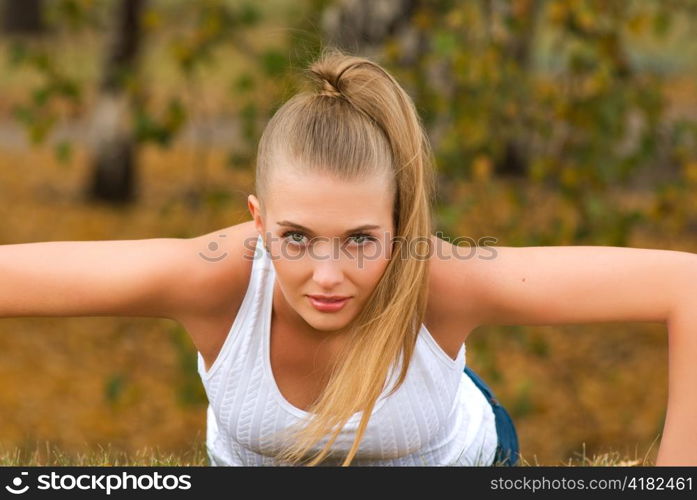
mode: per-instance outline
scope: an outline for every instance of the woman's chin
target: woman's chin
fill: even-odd
[[[344,314],[336,313],[328,314],[310,308],[310,311],[306,314],[304,318],[307,324],[316,330],[324,332],[330,332],[342,329],[348,324],[351,318]]]
[[[312,318],[308,323],[311,327],[318,331],[327,332],[331,332],[336,331],[344,327],[347,323],[346,321],[342,321],[338,322],[336,319],[332,320],[319,318],[320,319]]]

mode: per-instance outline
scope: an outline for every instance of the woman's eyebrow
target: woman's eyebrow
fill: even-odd
[[[294,228],[302,230],[310,234],[315,235],[314,231],[301,225],[287,220],[283,220],[276,223],[281,226],[285,226]],[[360,226],[346,231],[344,234],[348,234],[360,231],[374,229],[378,229],[382,226],[373,224],[365,224]]]

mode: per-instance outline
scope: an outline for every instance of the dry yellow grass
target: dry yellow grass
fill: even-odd
[[[66,453],[46,442],[30,450],[16,450],[0,452],[0,466],[205,466],[209,465],[203,440],[198,442],[191,449],[176,453],[163,451],[156,447],[144,447],[131,453],[114,451],[110,445],[105,446],[99,445],[88,451],[73,453]],[[524,454],[520,456],[519,467],[553,466],[567,467],[584,466],[614,466],[623,467],[656,465],[643,457],[621,456],[617,451],[598,455],[585,456],[585,446],[583,450],[565,462],[542,464],[537,461],[537,456],[529,457]]]

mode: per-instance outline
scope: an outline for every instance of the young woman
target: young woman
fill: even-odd
[[[668,411],[657,463],[661,465],[697,465],[697,396],[693,389],[697,379],[697,321],[695,317],[697,257],[689,252],[611,247],[483,247],[464,250],[433,235],[431,207],[434,193],[434,171],[430,146],[411,99],[390,74],[370,60],[328,49],[307,71],[316,88],[294,96],[277,111],[268,124],[259,143],[255,194],[247,198],[252,220],[191,239],[160,238],[124,241],[32,243],[0,246],[0,316],[120,315],[166,317],[182,323],[198,349],[198,370],[208,397],[207,448],[211,465],[518,465],[519,449],[514,424],[491,390],[465,363],[467,337],[478,325],[541,325],[609,321],[662,321],[670,327],[670,370]]]

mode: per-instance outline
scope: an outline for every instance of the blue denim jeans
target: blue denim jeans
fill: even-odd
[[[464,372],[472,379],[475,384],[482,392],[491,405],[495,416],[495,422],[498,439],[497,447],[493,465],[512,466],[518,465],[519,457],[519,445],[517,433],[513,422],[510,416],[506,410],[499,402],[491,389],[476,373],[466,366]]]

